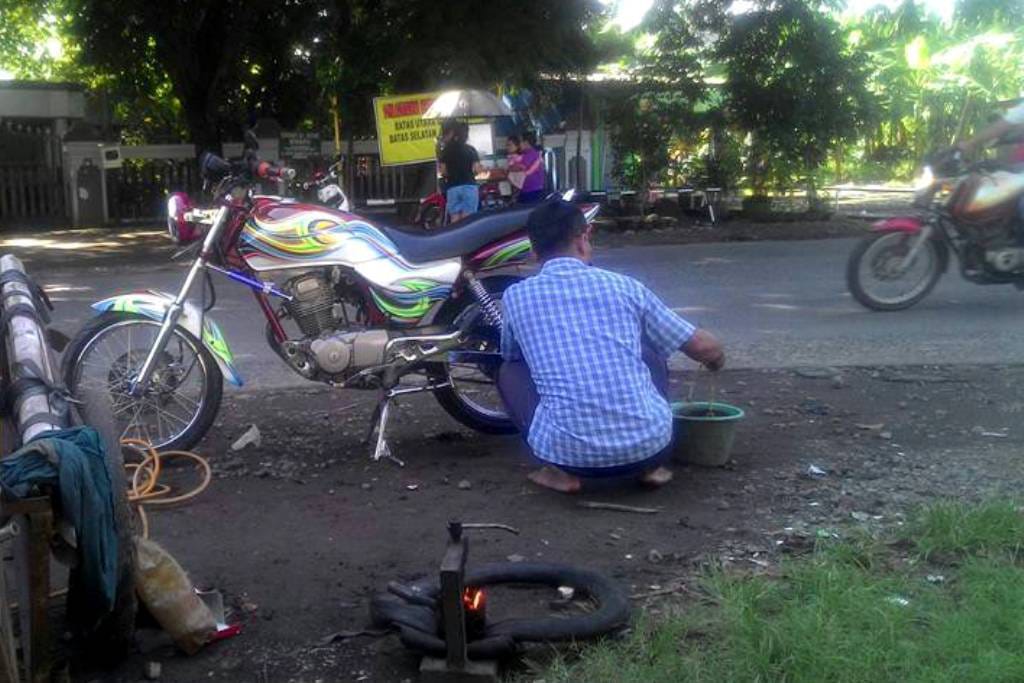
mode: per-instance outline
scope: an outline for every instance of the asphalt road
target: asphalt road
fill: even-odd
[[[761,242],[615,248],[597,253],[597,265],[636,276],[688,319],[715,332],[725,341],[732,367],[845,366],[968,363],[1024,363],[1023,294],[1011,287],[983,287],[964,282],[955,271],[947,274],[928,298],[912,310],[883,314],[865,311],[847,294],[844,279],[845,262],[854,242],[850,240]],[[68,333],[78,329],[90,314],[88,303],[120,291],[151,288],[175,291],[184,275],[183,266],[169,264],[105,266],[59,267],[31,273],[45,284],[57,306],[57,325]],[[218,304],[213,314],[223,328],[249,387],[260,388],[306,384],[278,360],[263,342],[263,321],[247,289],[225,280],[218,285]]]

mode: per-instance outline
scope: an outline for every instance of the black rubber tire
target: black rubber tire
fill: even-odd
[[[435,391],[434,395],[439,403],[455,420],[468,427],[482,433],[498,435],[516,434],[518,430],[510,418],[498,418],[480,413],[464,403],[456,390],[450,388]],[[435,318],[435,324],[451,325],[467,307],[477,304],[476,300],[467,291],[460,298],[447,301]],[[501,296],[507,288],[524,278],[514,276],[496,276],[480,280],[490,294]],[[428,376],[432,382],[442,382],[448,379],[447,367],[441,363],[433,363],[428,368]]]
[[[483,638],[470,644],[470,654],[480,656],[490,655],[505,642],[509,648],[520,642],[566,642],[599,637],[613,632],[628,624],[631,612],[631,603],[619,585],[599,573],[566,565],[537,563],[498,563],[466,570],[465,581],[466,586],[483,587],[504,584],[525,584],[574,587],[578,595],[588,595],[598,603],[598,609],[590,614],[565,618],[556,616],[533,619],[514,619],[488,624]],[[411,647],[432,654],[441,655],[445,650],[444,641],[437,636],[437,611],[420,605],[411,604],[388,593],[374,597],[371,603],[371,618],[376,626],[399,628],[404,642]],[[409,591],[426,599],[437,600],[441,591],[436,577],[428,577],[404,587]]]
[[[218,413],[223,391],[223,377],[220,369],[210,351],[188,331],[178,325],[176,332],[197,349],[207,378],[202,408],[198,419],[177,437],[159,445],[159,450],[188,450],[201,440],[212,425]],[[76,366],[89,341],[107,327],[128,320],[153,321],[149,318],[137,314],[121,312],[106,312],[94,318],[76,334],[63,354],[62,363],[62,376],[66,386],[73,396],[76,392]]]
[[[913,306],[925,298],[933,289],[944,271],[946,256],[943,252],[945,245],[930,238],[925,244],[925,248],[930,249],[935,267],[929,275],[929,280],[923,290],[907,300],[896,303],[881,302],[871,297],[865,290],[860,280],[860,264],[868,249],[877,241],[891,236],[891,232],[870,235],[861,240],[850,255],[847,265],[846,276],[848,289],[854,298],[862,305],[871,310],[886,312],[904,310]]]

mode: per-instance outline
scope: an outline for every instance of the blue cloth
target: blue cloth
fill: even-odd
[[[449,216],[454,213],[469,214],[476,213],[479,206],[479,189],[474,183],[473,185],[460,185],[449,187],[446,196],[446,210]]]
[[[42,485],[56,486],[59,490],[60,515],[76,529],[79,560],[77,570],[72,573],[70,594],[77,600],[75,607],[79,614],[97,620],[112,610],[116,596],[118,577],[118,541],[115,521],[112,485],[106,462],[104,444],[99,434],[92,427],[77,427],[71,429],[45,432],[0,461],[0,484],[8,495],[20,498],[28,496],[34,487]]]
[[[672,439],[672,413],[667,399],[658,392],[643,356],[643,340],[665,360],[691,338],[696,328],[668,308],[652,292],[632,278],[591,267],[574,258],[557,258],[546,263],[538,275],[508,288],[503,297],[502,353],[506,361],[526,360],[540,400],[529,427],[528,442],[536,457],[555,465],[574,468],[614,467],[644,461],[666,448]]]

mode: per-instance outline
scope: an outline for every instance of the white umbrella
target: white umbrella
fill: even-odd
[[[478,90],[452,90],[443,93],[437,97],[427,111],[422,115],[422,119],[440,119],[474,117],[489,117],[512,116],[513,112],[503,101],[490,92]]]

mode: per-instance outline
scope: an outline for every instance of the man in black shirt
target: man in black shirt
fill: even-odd
[[[446,140],[439,159],[440,172],[447,179],[446,208],[449,222],[455,222],[477,211],[479,206],[479,192],[474,178],[481,168],[476,148],[466,143],[468,135],[468,125],[461,122],[455,122],[446,134]]]

